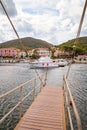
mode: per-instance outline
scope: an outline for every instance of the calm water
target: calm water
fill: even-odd
[[[87,64],[73,64],[70,71],[69,81],[71,86],[72,93],[77,106],[78,110],[80,114],[81,120],[82,120],[83,130],[87,130]],[[0,66],[0,95],[14,88],[24,82],[29,80],[35,76],[36,75],[35,70],[31,69],[30,68],[28,63],[20,63],[16,64],[12,64],[8,65]],[[50,88],[50,86],[54,86],[59,87],[57,86],[62,86],[63,82],[62,84],[63,75],[66,74],[68,68],[67,66],[65,67],[50,69],[48,69],[47,78],[47,84]],[[19,94],[17,93],[19,92],[15,92],[13,97],[13,95],[1,101],[0,102],[0,117],[6,113],[10,107],[10,106],[14,106],[14,105],[18,99]],[[5,121],[5,125],[4,123],[0,126],[0,130],[13,130],[13,129],[18,121],[18,117],[19,113],[18,114],[19,107],[18,110],[13,113],[9,116],[11,117]],[[27,99],[27,103],[24,103],[23,106],[23,113],[25,110],[32,101],[32,96]],[[40,70],[42,69],[38,69],[38,72],[41,73],[46,71],[46,69]],[[31,90],[30,89],[29,85],[28,87],[25,91],[24,89],[24,95],[27,91],[27,89]]]

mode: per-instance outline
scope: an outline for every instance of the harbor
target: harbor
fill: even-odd
[[[0,6],[1,23],[0,56],[0,130],[87,130],[87,67],[87,36],[87,32],[85,31],[86,23],[84,25],[84,29],[82,32],[82,27],[86,11],[87,5],[87,0],[85,0],[82,4],[81,0],[75,3],[67,0],[67,2],[63,1],[63,0],[55,2],[51,1],[37,1],[37,5],[34,0],[30,2],[18,1],[9,1],[9,2],[2,0],[0,0]],[[68,3],[71,5],[68,7]],[[74,7],[70,9],[69,7]],[[78,10],[74,12],[73,10]]]
[[[86,105],[87,94],[86,96],[87,91],[86,87],[87,79],[86,81],[87,73],[87,64],[72,64],[72,67],[70,73],[70,77],[69,82],[70,80],[70,85],[73,96],[74,99],[80,115],[83,128],[83,130],[84,130],[87,128],[86,121],[87,123],[87,119],[85,115],[87,114],[86,109],[87,103]],[[35,75],[35,70],[31,69],[30,68],[28,63],[17,63],[13,65],[0,66],[0,80],[1,84],[0,91],[0,95],[1,95],[9,91],[19,85],[29,80],[29,79],[31,80],[36,74]],[[47,86],[51,86],[53,85],[55,87],[62,86],[63,75],[66,74],[68,67],[69,66],[65,66],[65,67],[54,68],[52,69],[48,69],[47,84]],[[1,125],[0,126],[1,127],[0,129],[3,130],[12,130],[16,127],[17,123],[19,120],[19,109],[18,109],[11,115],[10,115],[8,119]],[[6,113],[7,109],[11,108],[15,103],[18,97],[18,92],[17,92],[13,94],[15,95],[14,96],[8,97],[6,101],[2,100],[1,102],[2,106],[1,104],[0,114],[1,113],[0,117],[2,117],[2,111],[2,109],[4,113],[3,114]],[[28,107],[29,109],[29,103],[30,105],[32,101],[32,97],[31,95],[23,105],[22,111],[22,115]],[[46,72],[46,69],[38,69],[38,71],[40,74]],[[26,91],[29,89],[30,91],[31,89],[32,88],[28,86],[28,88],[26,86],[26,89],[24,91],[24,95],[26,95]],[[9,100],[9,98],[11,99],[13,100]],[[73,126],[76,127],[76,125]],[[5,122],[5,126],[4,124]]]

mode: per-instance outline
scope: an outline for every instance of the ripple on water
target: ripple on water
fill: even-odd
[[[86,130],[87,128],[87,64],[82,64],[84,65],[80,64],[75,65],[75,63],[72,67],[71,71],[70,72],[70,77],[69,81],[71,85],[71,88],[74,99],[77,107],[80,114],[81,119],[83,128],[83,130]]]
[[[71,88],[72,93],[77,107],[80,114],[81,120],[82,120],[83,130],[86,130],[87,128],[87,64],[73,64],[71,67],[70,71],[69,80]],[[7,91],[12,89],[24,82],[29,80],[35,76],[36,75],[34,70],[32,69],[30,69],[29,64],[25,63],[24,64],[18,63],[20,64],[16,64],[8,66],[0,66],[0,94],[7,92]],[[58,87],[56,86],[61,86],[62,84],[63,75],[65,74],[67,70],[67,66],[62,68],[49,69],[48,72],[47,85],[49,86],[53,86],[51,85]],[[8,98],[4,100],[0,101],[0,116],[5,114],[8,108],[12,107],[17,101],[19,97],[19,93],[14,93],[14,96]],[[19,107],[11,116],[10,114],[10,119],[7,119],[4,126],[4,124],[3,123],[0,129],[3,130],[13,130],[13,129],[18,121],[19,113]],[[26,100],[26,103],[23,104],[23,110],[24,112],[26,107],[27,108],[29,102],[31,105],[31,98],[33,97],[31,97]],[[46,70],[41,70],[39,69],[38,71],[39,73],[46,72]],[[29,88],[24,91],[24,95],[25,95],[30,88]],[[4,107],[4,111],[3,109]]]

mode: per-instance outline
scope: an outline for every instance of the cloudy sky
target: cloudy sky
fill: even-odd
[[[76,37],[76,35],[78,27],[82,12],[84,6],[85,0],[2,0],[3,3],[18,33],[20,37],[32,37],[41,39],[51,43],[55,45],[62,44],[60,43],[65,42]],[[0,43],[17,38],[7,18],[4,13],[2,8],[0,4]],[[82,26],[81,36],[87,36],[87,13],[86,14],[84,21],[83,28]]]

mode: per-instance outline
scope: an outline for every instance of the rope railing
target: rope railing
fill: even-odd
[[[9,91],[4,94],[3,93],[0,97],[1,100],[5,98],[6,97],[7,97],[11,94],[17,90],[21,90],[18,92],[20,93],[20,97],[18,98],[20,98],[19,102],[17,102],[15,106],[13,108],[12,107],[10,111],[3,116],[0,120],[0,124],[3,123],[6,118],[19,106],[20,108],[19,112],[20,114],[20,119],[22,116],[22,105],[23,101],[25,101],[27,97],[33,93],[33,100],[35,98],[36,90],[38,87],[39,85],[40,87],[40,92],[41,90],[43,87],[43,86],[42,82],[40,80],[39,78],[39,80],[41,83],[37,83],[36,82],[36,81],[38,77],[36,77],[24,83]],[[33,90],[29,91],[22,99],[23,91],[22,89],[27,86],[24,85],[27,85],[31,83],[32,81],[34,84],[32,89]],[[41,75],[41,76],[45,76],[45,73],[44,73],[42,74]]]
[[[64,92],[65,106],[65,114],[66,122],[69,120],[70,124],[70,126],[71,130],[74,130],[74,127],[72,119],[71,110],[70,111],[71,106],[72,106],[74,113],[76,119],[77,125],[78,130],[82,130],[82,126],[79,114],[76,106],[72,95],[71,92],[68,82],[66,76],[63,78],[64,82],[64,86],[63,84]],[[69,118],[69,119],[68,119],[68,118]]]
[[[73,47],[73,59],[75,57],[76,49],[76,45],[80,36],[81,31],[84,20],[85,15],[87,6],[87,0],[85,0],[84,8],[83,9],[80,21],[76,35],[75,42],[74,40]],[[70,71],[71,65],[71,63],[70,63],[68,68],[67,77],[68,77]]]
[[[7,17],[9,21],[11,26],[15,33],[18,39],[18,41],[22,47],[22,49],[24,49],[26,53],[27,54],[28,54],[27,50],[23,43],[23,41],[20,37],[11,19],[5,7],[4,6],[3,2],[1,1],[3,0],[0,0],[0,3],[3,9],[3,10]]]
[[[2,1],[3,0],[0,0],[0,3],[3,9],[3,10],[9,21],[11,26],[13,29],[17,37],[19,42],[22,47],[22,50],[23,48],[28,56],[29,56],[28,53],[27,48],[24,46],[23,41],[20,37],[11,19]],[[39,75],[38,71],[34,68],[35,71],[42,83],[43,83],[41,78]],[[45,84],[43,84],[43,85],[44,85]]]

